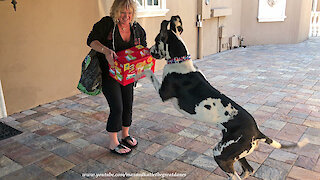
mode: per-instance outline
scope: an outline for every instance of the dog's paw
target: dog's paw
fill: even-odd
[[[247,171],[249,170],[242,172],[240,176],[241,179],[245,179],[251,175],[253,174],[253,170],[251,171]]]

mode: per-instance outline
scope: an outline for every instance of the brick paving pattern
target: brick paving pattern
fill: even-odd
[[[135,91],[135,97],[133,111],[133,124],[130,130],[131,134],[138,139],[139,145],[131,154],[125,157],[115,155],[110,153],[107,147],[109,141],[105,128],[109,110],[107,103],[102,95],[94,97],[80,94],[36,107],[32,109],[11,115],[0,120],[5,123],[23,132],[22,134],[0,141],[0,179],[92,179],[88,177],[83,177],[82,173],[104,173],[108,174],[127,173],[127,175],[152,173],[156,175],[175,173],[185,174],[184,177],[157,176],[152,179],[226,179],[226,176],[218,166],[212,156],[212,149],[221,137],[220,132],[213,125],[195,121],[185,117],[175,110],[169,102],[163,103],[148,80],[142,79]],[[256,172],[247,179],[254,180],[260,179],[267,180],[287,179],[306,180],[313,180],[320,179],[320,87],[320,38],[314,38],[298,44],[284,45],[262,45],[232,50],[209,56],[194,62],[205,75],[212,85],[249,111],[255,118],[262,132],[267,135],[284,143],[297,142],[303,138],[308,138],[311,143],[300,149],[275,149],[263,143],[247,158]],[[142,176],[132,177],[128,179],[142,179]],[[158,71],[156,74],[160,79],[162,71]],[[240,171],[240,167],[236,163],[236,169]],[[96,179],[106,179],[101,177]]]

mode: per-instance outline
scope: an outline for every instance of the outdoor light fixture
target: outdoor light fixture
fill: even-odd
[[[13,5],[14,11],[16,11],[16,7],[17,1],[16,0],[12,0],[11,3]],[[0,0],[1,1],[6,1],[4,0]]]
[[[13,4],[13,7],[16,12],[16,7],[17,1],[16,0],[12,0],[11,4]]]

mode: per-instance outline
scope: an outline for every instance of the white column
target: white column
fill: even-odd
[[[0,82],[0,118],[2,118],[7,117],[7,113],[5,104],[3,92],[1,83],[1,79]]]
[[[165,10],[166,8],[166,0],[161,0],[160,4],[161,2],[161,9]]]
[[[312,9],[313,12],[316,12],[317,8],[317,6],[318,0],[313,0],[313,4]]]

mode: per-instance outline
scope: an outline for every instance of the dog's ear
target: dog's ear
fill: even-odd
[[[175,33],[179,32],[179,34],[182,34],[183,30],[182,23],[182,21],[179,15],[175,16],[172,16],[170,22],[170,30],[174,31]]]
[[[169,21],[165,20],[163,20],[161,24],[160,34],[161,33],[167,33],[167,27],[169,23]]]
[[[168,29],[167,28],[167,27],[169,23],[169,21],[165,20],[163,20],[161,24],[160,35],[160,37],[164,37],[166,40],[168,35],[167,34]]]

